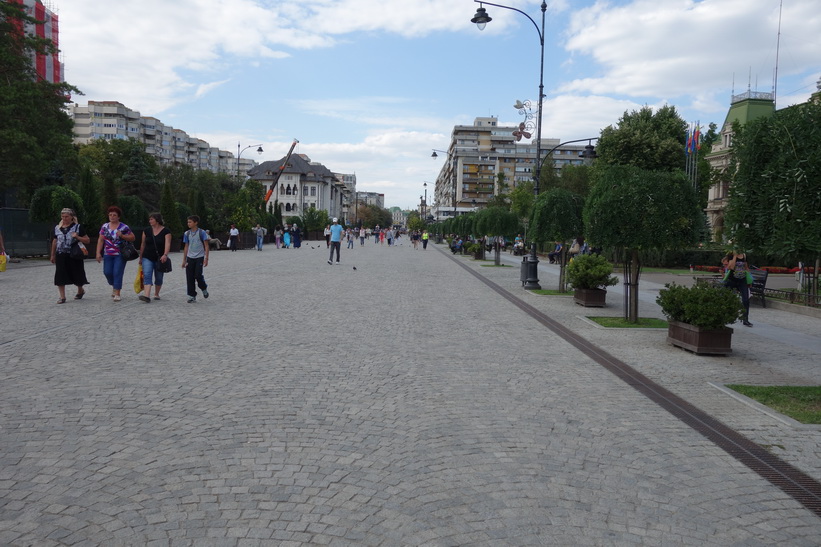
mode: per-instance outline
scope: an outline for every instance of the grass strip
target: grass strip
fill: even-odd
[[[638,323],[633,323],[628,321],[622,317],[588,316],[587,318],[602,326],[609,328],[658,328],[660,329],[669,327],[667,321],[655,318],[638,318]]]
[[[733,390],[798,421],[805,424],[821,424],[821,386],[757,386],[728,384],[727,387]]]

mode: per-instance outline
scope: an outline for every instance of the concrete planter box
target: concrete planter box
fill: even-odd
[[[716,330],[706,330],[686,323],[670,320],[668,324],[668,334],[667,341],[673,345],[700,354],[726,355],[732,353],[731,340],[734,329],[727,327]]]
[[[607,292],[606,289],[575,289],[574,294],[574,302],[579,305],[586,307],[606,307],[606,296]]]

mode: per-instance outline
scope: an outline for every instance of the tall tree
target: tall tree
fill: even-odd
[[[667,105],[660,108],[654,113],[648,105],[630,113],[625,112],[618,122],[617,126],[609,126],[602,131],[596,149],[599,163],[611,165],[629,165],[652,171],[670,171],[683,169],[685,158],[684,150],[687,124],[677,113],[675,107]]]
[[[166,181],[163,185],[160,209],[165,225],[171,232],[175,238],[181,237],[184,231],[184,225],[181,221],[174,196],[171,181]]]
[[[625,318],[633,322],[638,322],[638,286],[641,267],[641,253],[645,250],[679,248],[696,243],[703,221],[703,213],[699,208],[693,187],[682,171],[652,171],[628,165],[598,165],[594,170],[594,183],[584,209],[583,216],[588,239],[600,245],[622,251],[625,265],[625,284],[629,287],[626,295]]]
[[[53,84],[38,79],[30,58],[35,53],[52,53],[56,50],[52,42],[23,32],[26,25],[36,23],[35,19],[26,14],[22,6],[14,2],[0,2],[0,102],[0,190],[18,188],[20,200],[26,205],[35,190],[45,182],[45,177],[56,164],[65,166],[72,163],[76,154],[72,145],[73,135],[73,122],[64,109],[72,93],[81,94],[78,89],[66,83]]]
[[[787,262],[815,263],[817,273],[821,262],[821,102],[810,102],[779,110],[771,117],[763,117],[734,128],[733,146],[729,171],[732,175],[725,225],[734,244],[749,251],[780,257]]]
[[[582,213],[584,205],[584,199],[580,196],[562,188],[553,188],[537,198],[533,208],[531,224],[531,234],[538,243],[559,241],[563,243],[562,254],[559,260],[560,265],[559,288],[560,292],[566,290],[565,273],[566,242],[583,234],[583,228]]]

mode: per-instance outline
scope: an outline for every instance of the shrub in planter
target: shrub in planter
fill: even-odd
[[[604,257],[597,255],[581,255],[576,257],[568,264],[566,273],[567,281],[574,289],[604,289],[605,287],[614,285],[618,283],[618,279],[611,275],[613,271],[613,266]]]
[[[581,255],[572,259],[566,268],[566,280],[574,288],[574,302],[585,307],[606,307],[606,291],[605,287],[615,285],[619,280],[612,275],[613,267],[605,258],[598,255]]]
[[[735,322],[743,316],[743,308],[737,295],[730,290],[723,287],[706,284],[697,284],[691,288],[674,284],[667,284],[660,292],[656,301],[661,307],[664,314],[669,320],[687,323],[706,330],[713,330],[722,329],[727,325]]]

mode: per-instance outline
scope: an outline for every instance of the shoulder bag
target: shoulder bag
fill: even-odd
[[[172,262],[170,258],[166,256],[166,261],[164,262],[160,260],[161,256],[160,249],[157,244],[156,235],[155,237],[152,230],[152,237],[154,241],[155,249],[158,255],[157,264],[156,268],[159,272],[164,273],[168,273],[172,271]]]

